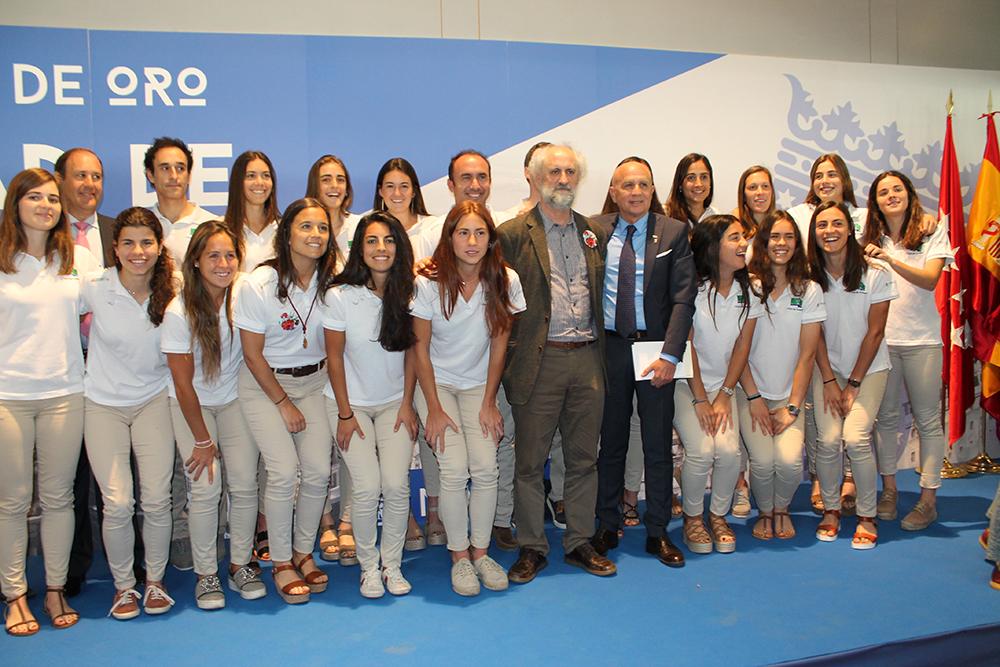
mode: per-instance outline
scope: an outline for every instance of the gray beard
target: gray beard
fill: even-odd
[[[555,208],[560,209],[567,209],[571,207],[575,198],[575,191],[570,191],[553,189],[543,193],[548,203]]]

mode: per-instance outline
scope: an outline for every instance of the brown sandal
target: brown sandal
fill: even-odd
[[[32,617],[29,619],[25,614],[31,615],[30,609],[27,604],[27,593],[9,600],[5,600],[5,607],[3,616],[7,634],[16,637],[24,637],[33,635],[39,632],[40,626],[36,619]],[[11,625],[6,625],[12,609],[16,609],[19,616],[22,620]],[[14,604],[23,599],[25,608],[24,610]]]
[[[310,588],[310,592],[315,594],[324,592],[328,586],[329,578],[315,563],[312,554],[307,554],[297,562],[293,553],[292,563]],[[309,565],[308,572],[303,566]]]
[[[692,553],[703,554],[707,554],[712,552],[712,539],[706,528],[702,516],[692,516],[684,515],[683,540],[685,544]]]
[[[877,545],[878,535],[869,531],[862,527],[862,522],[870,522],[873,526],[877,527],[877,521],[875,517],[867,517],[859,515],[857,517],[858,523],[851,544],[852,548],[856,550],[867,550],[874,549]]]
[[[777,528],[777,521],[775,521],[774,527],[775,529],[774,535],[779,539],[785,540],[794,538],[796,534],[792,520],[788,511],[780,511],[774,510],[774,516],[776,520],[778,517],[786,517],[791,528],[789,531],[779,531]]]
[[[67,606],[64,594],[64,587],[46,587],[46,594],[51,593],[59,593],[59,609],[57,613],[53,613],[43,602],[43,611],[50,619],[54,628],[59,629],[66,629],[76,624],[80,618],[80,613]]]
[[[759,517],[752,530],[752,536],[757,539],[765,541],[772,539],[774,536],[774,513],[760,513]]]
[[[732,553],[736,550],[735,534],[723,516],[719,516],[709,511],[709,525],[711,529],[713,543],[715,550],[721,553]],[[729,538],[728,540],[723,538]]]
[[[340,566],[350,566],[357,565],[358,561],[356,551],[356,545],[351,524],[342,524],[339,531],[340,547]]]
[[[304,586],[309,586],[307,582],[301,579],[301,575],[293,564],[287,563],[285,564],[272,566],[272,573],[277,591],[284,601],[288,604],[301,604],[309,601],[310,597],[310,593],[294,594],[290,592],[292,589]],[[282,586],[277,582],[278,574],[287,571],[291,571],[295,573],[298,578]]]

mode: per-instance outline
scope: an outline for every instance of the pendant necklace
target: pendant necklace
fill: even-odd
[[[289,303],[302,325],[303,333],[303,339],[302,343],[303,349],[308,349],[307,330],[307,324],[315,305],[318,294],[318,286],[306,316],[304,319],[302,317],[295,305],[291,295],[288,296]]]

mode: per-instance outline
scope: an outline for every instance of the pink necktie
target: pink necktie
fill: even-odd
[[[73,223],[77,231],[75,243],[80,246],[89,250],[90,246],[86,235],[86,231],[88,226],[85,222],[80,221]],[[81,336],[86,347],[89,337],[92,319],[92,315],[89,313],[84,315],[81,321]]]

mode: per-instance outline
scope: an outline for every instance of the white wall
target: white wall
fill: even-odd
[[[453,38],[582,44],[896,64],[1000,70],[1000,3],[995,0],[680,0],[429,0],[245,0],[239,3],[174,0],[167,4],[148,0],[81,2],[70,0],[36,0],[32,2],[5,0],[0,8],[0,24],[97,29]]]

